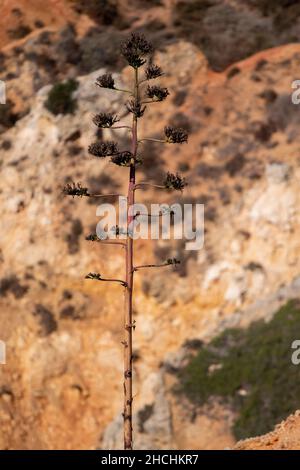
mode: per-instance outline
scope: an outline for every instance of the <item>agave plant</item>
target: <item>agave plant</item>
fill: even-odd
[[[133,448],[133,433],[132,418],[133,396],[132,368],[133,348],[133,332],[136,326],[133,317],[133,296],[134,274],[141,269],[174,266],[178,264],[179,260],[171,258],[159,264],[150,264],[135,266],[133,262],[134,248],[134,240],[129,229],[135,217],[130,209],[135,203],[136,190],[152,183],[146,181],[136,182],[136,166],[142,163],[140,144],[149,141],[156,141],[168,144],[182,144],[187,142],[188,138],[187,132],[183,129],[178,129],[168,126],[164,130],[164,137],[160,139],[146,138],[140,139],[138,133],[139,121],[144,115],[148,104],[163,101],[168,97],[169,93],[168,89],[159,85],[149,85],[148,81],[156,79],[163,75],[162,69],[157,65],[149,62],[153,47],[142,34],[132,33],[128,39],[121,45],[121,53],[133,71],[132,89],[126,90],[118,87],[112,75],[107,73],[97,78],[96,84],[101,88],[109,89],[113,92],[121,92],[129,94],[129,98],[126,104],[127,111],[132,114],[131,126],[115,125],[119,121],[119,117],[109,112],[101,112],[93,117],[93,122],[97,127],[114,129],[127,128],[131,136],[131,143],[130,148],[120,150],[117,143],[112,141],[99,141],[92,143],[89,147],[89,154],[99,158],[110,158],[111,163],[127,168],[128,174],[127,205],[128,209],[127,218],[127,228],[124,241],[101,240],[95,233],[86,237],[87,241],[122,245],[125,249],[125,259],[126,272],[125,279],[108,279],[103,277],[98,273],[89,273],[85,278],[102,282],[110,281],[119,283],[125,290],[125,300],[124,339],[122,343],[124,347],[124,408],[123,412],[124,424],[124,449],[129,450]],[[178,174],[168,172],[161,185],[157,184],[152,186],[164,189],[182,191],[186,184],[185,180]],[[113,194],[92,194],[79,183],[71,183],[64,188],[64,193],[73,196],[106,197]],[[116,235],[124,234],[118,226],[113,229]]]

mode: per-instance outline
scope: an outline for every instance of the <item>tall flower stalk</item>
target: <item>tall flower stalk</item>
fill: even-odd
[[[169,94],[168,90],[159,86],[150,86],[148,82],[163,75],[161,68],[157,65],[147,63],[147,59],[153,50],[152,46],[142,34],[132,33],[128,39],[121,45],[121,53],[133,70],[132,90],[126,90],[117,87],[111,74],[107,73],[97,78],[96,84],[100,87],[128,94],[129,98],[126,104],[126,108],[132,115],[132,121],[130,126],[119,124],[119,117],[110,113],[103,112],[93,117],[93,123],[100,128],[122,129],[127,128],[131,134],[131,145],[130,150],[119,150],[117,143],[109,141],[105,142],[98,141],[89,145],[89,153],[98,158],[109,158],[113,164],[129,168],[127,198],[127,226],[125,231],[126,241],[102,240],[93,234],[87,237],[87,240],[104,244],[119,245],[125,247],[125,279],[108,279],[103,277],[98,273],[89,273],[85,278],[99,281],[116,282],[125,288],[124,339],[122,343],[124,347],[124,406],[123,410],[124,428],[124,450],[133,450],[133,427],[132,423],[133,387],[133,369],[132,365],[133,349],[133,333],[136,325],[133,316],[133,301],[134,273],[144,268],[155,268],[176,265],[180,262],[174,258],[158,264],[134,265],[134,241],[132,234],[136,215],[132,209],[135,202],[135,191],[146,186],[151,186],[168,190],[177,190],[182,191],[186,184],[184,179],[180,175],[168,173],[161,185],[144,182],[136,182],[136,166],[142,162],[139,152],[139,145],[146,141],[155,141],[163,143],[182,143],[187,142],[188,136],[184,129],[178,129],[168,126],[164,128],[164,139],[139,138],[138,131],[138,123],[145,113],[147,104],[165,100]],[[113,195],[93,194],[79,183],[68,183],[62,192],[73,197],[105,197]],[[124,234],[119,228],[115,228],[115,235]],[[148,84],[145,89],[144,84]],[[142,67],[144,67],[142,76]]]

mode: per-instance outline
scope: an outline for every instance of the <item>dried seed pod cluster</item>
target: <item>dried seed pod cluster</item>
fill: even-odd
[[[153,50],[151,43],[149,43],[143,35],[138,33],[132,33],[130,37],[121,45],[121,52],[124,58],[125,58],[129,65],[135,68],[138,68],[145,64],[146,61],[145,56],[149,55]]]
[[[109,73],[105,73],[97,78],[96,81],[96,85],[102,88],[115,89],[115,82],[112,76],[113,75]]]
[[[114,115],[111,113],[98,113],[100,114],[96,114],[93,118],[93,122],[97,127],[102,128],[108,128],[112,127],[115,123],[119,121],[119,120],[118,116]]]
[[[170,126],[166,126],[165,129],[166,142],[171,143],[176,143],[180,144],[182,143],[186,143],[188,139],[188,135],[187,131],[181,128],[175,128]]]
[[[69,195],[73,197],[77,196],[81,197],[85,196],[89,196],[88,189],[88,188],[82,186],[81,183],[77,183],[71,182],[73,183],[67,183],[64,187],[62,192],[66,195]]]
[[[85,277],[86,279],[101,280],[101,276],[100,273],[95,273],[92,272],[88,273]]]
[[[180,260],[179,260],[175,258],[168,258],[166,262],[169,265],[175,265],[175,266],[179,264],[180,264]]]
[[[127,110],[131,113],[137,118],[141,118],[143,116],[146,109],[146,106],[144,106],[139,102],[135,100],[131,100],[126,103]]]
[[[155,101],[162,101],[166,99],[169,94],[169,92],[167,88],[164,88],[159,86],[153,85],[155,86],[148,86],[147,91],[146,93],[149,98]]]
[[[86,240],[89,241],[98,241],[100,240],[97,235],[98,234],[91,234],[87,236],[86,235]]]
[[[155,79],[163,75],[162,68],[157,65],[151,64],[146,68],[145,73],[145,79],[148,80]]]
[[[133,160],[133,154],[129,151],[122,151],[124,152],[120,152],[115,155],[111,157],[111,161],[115,164],[119,166],[129,166]]]
[[[168,172],[164,181],[164,185],[166,189],[169,189],[182,191],[187,184],[185,180],[185,178],[181,177],[178,173],[174,174]]]
[[[118,153],[118,144],[112,141],[108,141],[106,142],[96,142],[91,144],[88,148],[89,153],[97,157],[103,158],[105,157],[114,155]]]

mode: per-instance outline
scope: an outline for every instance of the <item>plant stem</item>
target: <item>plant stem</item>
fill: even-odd
[[[112,196],[116,197],[121,195],[120,194],[110,193],[108,194],[89,194],[89,197],[99,198],[106,197],[114,197]]]
[[[127,93],[131,94],[133,93],[129,90],[118,88],[113,88],[114,91],[118,91]]]
[[[140,186],[146,186],[144,185],[160,189],[166,189],[165,186],[161,185],[158,185],[150,183],[145,182],[141,182],[137,184],[136,184],[134,189],[137,190],[135,189],[140,189]]]
[[[164,140],[152,138],[144,138],[138,141],[141,142],[148,141],[152,142],[165,143],[168,143]]]
[[[126,244],[124,242],[114,241],[109,241],[98,239],[100,240],[95,240],[92,242],[97,242],[102,244],[111,245],[119,245],[125,247],[126,247]]]
[[[128,126],[125,125],[121,126],[113,126],[109,128],[111,129],[125,129],[132,130],[131,126]]]
[[[171,264],[169,263],[164,263],[160,264],[151,264],[136,266],[132,269],[135,271],[138,271],[139,269],[148,268],[155,268],[171,266]]]
[[[124,422],[124,450],[133,450],[132,429],[132,403],[133,399],[132,392],[132,335],[133,331],[132,310],[133,280],[133,238],[127,235],[126,258],[126,283],[125,298],[124,333],[124,410],[123,414]],[[128,204],[127,223],[127,233],[129,233],[129,225],[133,222],[134,218],[130,211],[130,207],[134,204],[135,176],[135,162],[130,164],[129,174],[128,195],[127,200]],[[137,135],[137,118],[133,113],[131,151],[135,160],[137,153],[138,142]],[[134,99],[137,104],[139,101],[138,68],[134,68]]]
[[[161,102],[163,100],[145,100],[140,103],[144,104],[149,104]]]
[[[118,279],[111,278],[111,279],[110,279],[103,278],[99,279],[99,281],[108,282],[115,282],[119,283],[123,286],[126,287],[126,285],[127,285],[125,281]]]

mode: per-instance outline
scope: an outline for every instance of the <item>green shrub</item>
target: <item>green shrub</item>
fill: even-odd
[[[67,82],[55,84],[50,91],[47,99],[45,103],[45,107],[54,115],[63,114],[67,114],[72,113],[76,110],[77,104],[76,100],[72,96],[73,92],[78,88],[78,82],[70,78]]]
[[[239,439],[261,434],[268,432],[279,422],[300,407],[300,369],[291,363],[291,344],[296,339],[300,339],[300,303],[298,299],[289,302],[278,311],[270,322],[258,321],[254,323],[247,329],[231,329],[224,332],[209,344],[202,347],[198,352],[179,373],[179,384],[176,391],[184,394],[194,403],[201,405],[206,404],[211,397],[219,397],[223,403],[229,404],[237,414],[233,427],[234,436]]]

